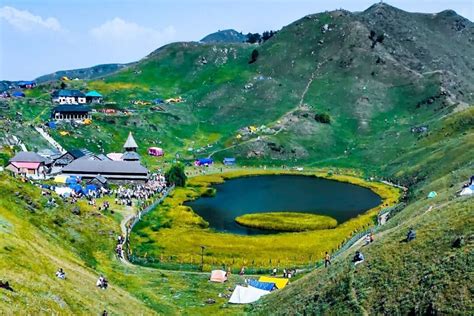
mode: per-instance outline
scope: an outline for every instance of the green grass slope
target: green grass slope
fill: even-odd
[[[80,215],[72,215],[72,205],[60,203],[55,209],[46,207],[47,199],[40,196],[40,190],[29,184],[22,183],[4,174],[0,174],[0,255],[0,280],[9,282],[15,292],[0,289],[0,313],[5,315],[24,314],[98,315],[105,309],[112,315],[146,315],[163,314],[167,315],[198,314],[237,314],[242,312],[240,306],[228,306],[226,298],[218,298],[218,293],[224,293],[237,282],[243,282],[239,276],[232,276],[228,284],[216,284],[208,282],[209,274],[173,272],[124,265],[117,260],[114,254],[115,240],[120,231],[119,222],[124,214],[130,210],[114,208],[115,213],[101,214],[84,203],[79,203]],[[101,273],[110,281],[108,290],[98,290],[94,284]],[[67,275],[67,280],[60,280],[55,277],[55,273],[59,266],[63,268]],[[204,302],[209,298],[216,299],[216,304],[209,305]]]

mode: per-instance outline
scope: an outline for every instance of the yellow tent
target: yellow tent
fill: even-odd
[[[262,276],[259,278],[259,282],[262,282],[275,283],[275,284],[278,289],[282,289],[283,288],[287,285],[289,280],[285,278],[279,278]]]
[[[90,119],[86,119],[82,122],[86,125],[90,125],[92,122],[92,120]]]
[[[253,126],[249,126],[250,133],[251,132],[253,133],[257,132],[257,127]]]
[[[67,131],[61,131],[58,133],[62,136],[70,135],[69,134],[69,132]]]
[[[236,138],[239,139],[243,138],[242,137],[242,135],[238,134],[237,134]]]
[[[54,178],[54,182],[59,183],[66,183],[67,176],[63,175],[59,175]]]

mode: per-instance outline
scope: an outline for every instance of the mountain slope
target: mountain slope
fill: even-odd
[[[227,29],[229,30],[219,30],[218,32],[212,33],[206,36],[200,40],[200,42],[207,43],[242,43],[246,41],[247,40],[247,36],[232,29]]]
[[[94,79],[109,75],[122,69],[128,66],[130,64],[104,64],[102,65],[97,65],[92,67],[79,69],[57,71],[53,73],[41,76],[35,79],[36,82],[41,83],[49,82],[59,80],[64,77],[71,79],[79,78],[80,79]]]

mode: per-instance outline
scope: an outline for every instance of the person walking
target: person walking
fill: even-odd
[[[326,269],[330,264],[331,266],[331,258],[329,254],[327,253],[329,252],[325,252],[325,255],[324,262]]]

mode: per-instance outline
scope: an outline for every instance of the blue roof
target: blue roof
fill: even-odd
[[[34,85],[37,83],[34,81],[22,81],[18,82],[19,87],[20,86],[25,85]]]
[[[23,92],[19,91],[14,91],[12,94],[12,96],[17,97],[24,97],[25,95]]]
[[[199,163],[202,164],[208,164],[213,163],[213,160],[210,158],[202,158],[198,159]]]
[[[92,91],[90,91],[86,93],[86,97],[103,97],[100,93],[94,90]]]
[[[74,90],[62,89],[60,90],[54,91],[52,95],[54,97],[61,97],[59,96],[66,97],[85,97],[84,93],[78,90]]]

